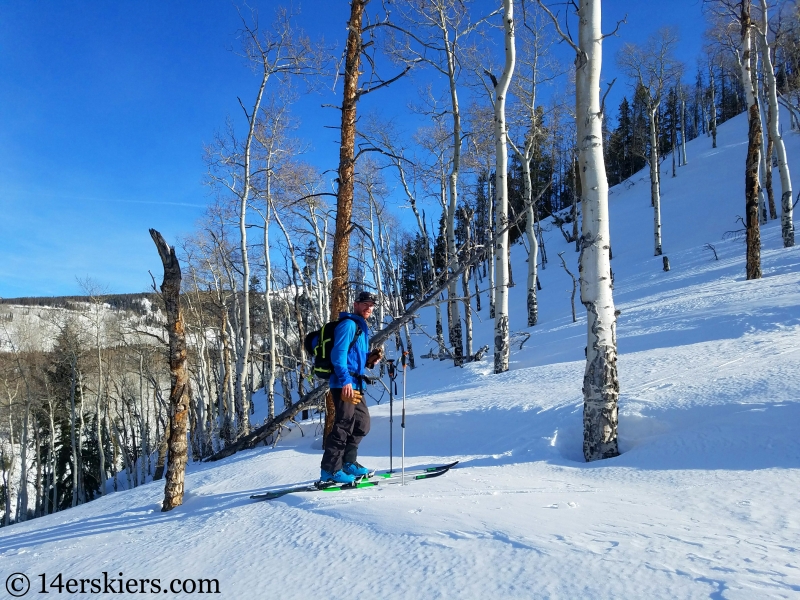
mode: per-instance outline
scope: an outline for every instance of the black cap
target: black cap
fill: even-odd
[[[358,295],[355,300],[356,303],[370,303],[374,304],[377,303],[377,297],[376,295],[366,291],[361,291]]]

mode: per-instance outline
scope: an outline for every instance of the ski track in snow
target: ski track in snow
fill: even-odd
[[[587,465],[582,461],[582,384],[586,319],[572,323],[568,304],[571,281],[553,262],[541,274],[540,321],[521,351],[515,346],[509,373],[492,375],[492,356],[461,368],[425,359],[408,376],[406,466],[430,465],[458,459],[462,462],[446,476],[426,481],[337,493],[297,494],[266,502],[252,502],[248,495],[317,476],[320,455],[317,423],[310,421],[292,429],[276,447],[243,452],[219,463],[189,465],[184,506],[161,514],[162,481],[107,496],[85,506],[0,530],[1,573],[23,572],[31,576],[98,577],[103,571],[138,578],[217,578],[224,598],[484,598],[787,598],[800,596],[800,435],[800,384],[800,248],[783,250],[777,220],[763,228],[763,280],[744,281],[744,243],[719,240],[743,209],[741,186],[746,121],[740,116],[720,127],[717,151],[705,137],[688,144],[690,164],[663,181],[664,245],[673,267],[667,274],[652,253],[652,220],[646,171],[614,190],[611,199],[616,304],[619,309],[620,457]],[[360,461],[375,468],[388,468],[389,405],[386,397],[371,407],[372,432],[363,442]],[[493,338],[485,306],[475,326],[476,348]],[[394,405],[394,467],[401,465],[400,399]],[[511,290],[512,319],[524,319],[525,291],[520,284]],[[563,249],[576,262],[557,230],[545,234],[550,257]],[[786,135],[795,174],[800,172],[800,138]],[[524,281],[526,253],[517,245],[513,256],[516,281]],[[424,311],[418,324],[432,330],[432,311]],[[422,355],[429,338],[417,335],[414,350]],[[702,245],[716,244],[719,261]]]

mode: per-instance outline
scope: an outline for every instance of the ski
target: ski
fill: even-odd
[[[304,492],[325,491],[342,491],[376,486],[377,482],[368,480],[363,477],[351,483],[347,484],[341,484],[333,482],[325,482],[317,481],[312,483],[273,490],[260,494],[251,495],[250,498],[256,500],[268,500],[278,498],[288,494]]]
[[[455,462],[443,465],[421,469],[410,469],[405,471],[405,477],[408,479],[424,479],[436,477],[444,474],[460,462],[455,460]],[[381,480],[394,479],[402,479],[402,471],[385,472],[377,473],[373,476]]]
[[[316,482],[272,490],[262,494],[251,495],[250,498],[256,500],[269,500],[279,498],[288,494],[307,492],[337,492],[371,487],[375,487],[382,481],[389,483],[395,483],[402,478],[402,473],[398,471],[389,472],[372,473],[368,476],[357,480],[349,484],[340,484],[332,482]],[[455,462],[449,464],[421,469],[414,469],[405,471],[405,477],[408,481],[437,477],[443,475],[459,462]]]

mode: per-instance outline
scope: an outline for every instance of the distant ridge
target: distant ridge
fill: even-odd
[[[80,303],[87,303],[91,301],[89,296],[56,296],[48,297],[34,297],[0,298],[0,304],[7,305],[48,307],[69,309]],[[156,295],[152,293],[141,292],[139,293],[115,294],[101,295],[102,301],[113,309],[120,310],[128,310],[143,314],[147,312],[146,305],[141,304],[140,300],[147,300],[153,303],[156,299]]]

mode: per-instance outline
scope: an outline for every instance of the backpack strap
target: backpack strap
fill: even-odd
[[[343,317],[338,321],[337,325],[345,320],[350,320],[356,324],[356,332],[351,343],[348,348],[348,354],[352,350],[356,343],[359,337],[363,332],[357,321],[350,317]]]

